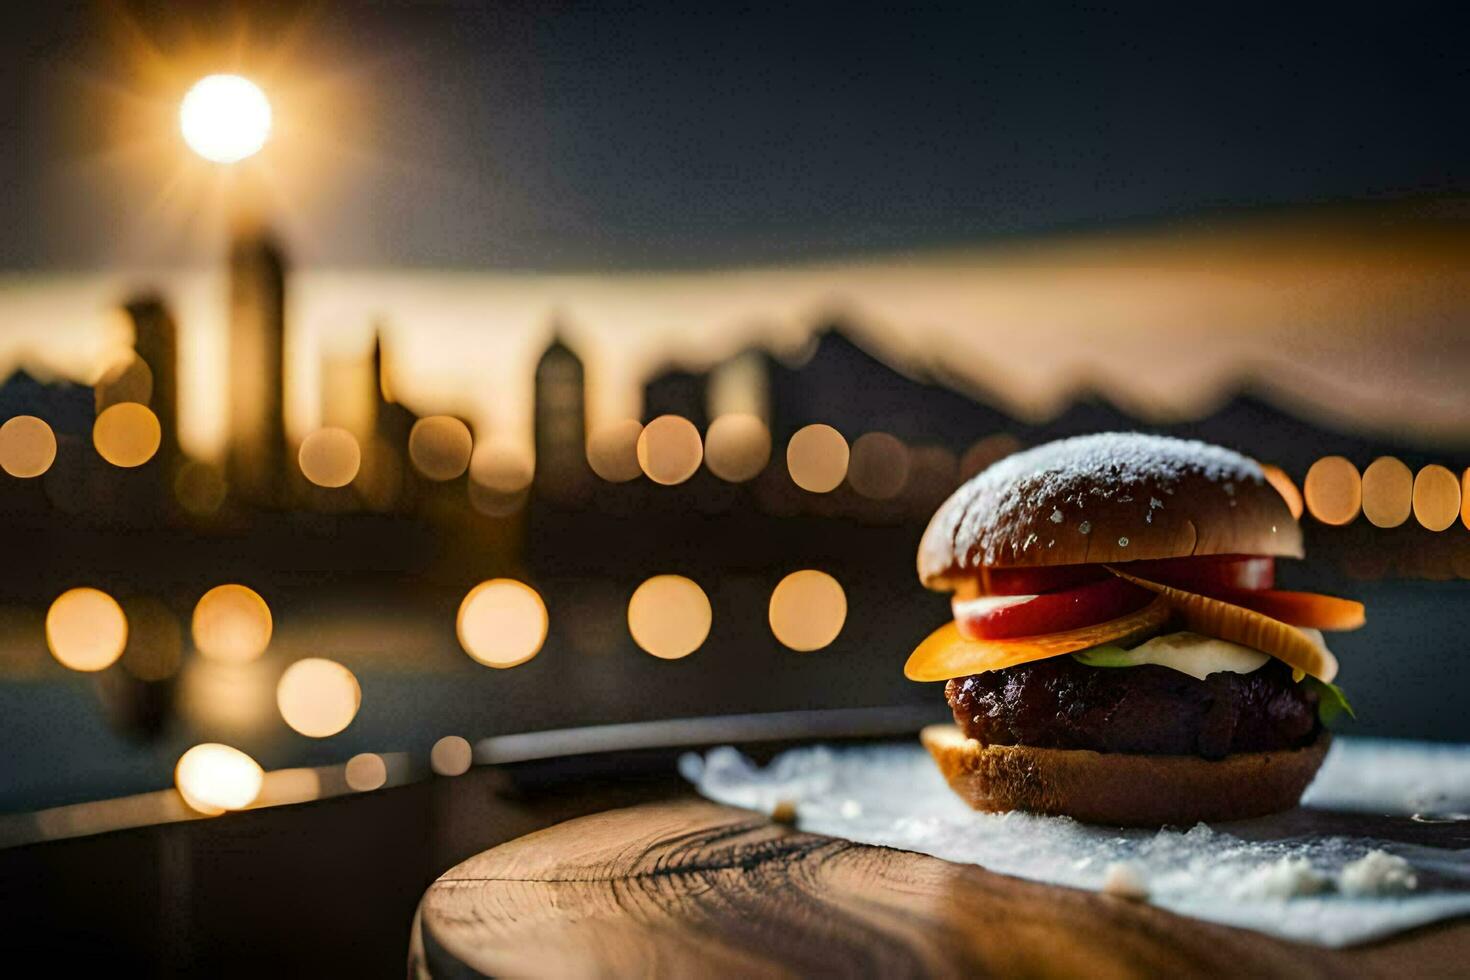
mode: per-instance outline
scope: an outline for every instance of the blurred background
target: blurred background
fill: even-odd
[[[913,552],[930,512],[964,479],[1014,450],[1070,434],[1130,428],[1203,438],[1257,457],[1304,524],[1309,560],[1280,563],[1283,583],[1365,600],[1370,625],[1332,640],[1362,734],[1466,741],[1470,616],[1470,133],[1460,121],[1470,85],[1449,7],[1366,12],[1228,8],[1163,18],[1017,3],[910,9],[321,3],[15,5],[0,13],[0,423],[0,725],[5,741],[0,811],[19,814],[171,787],[204,814],[251,804],[264,770],[343,772],[341,790],[375,790],[401,771],[463,772],[488,737],[581,726],[816,708],[902,708],[943,717],[941,689],[903,680],[903,658],[948,612],[916,583]],[[316,774],[280,792],[309,800],[327,785]]]

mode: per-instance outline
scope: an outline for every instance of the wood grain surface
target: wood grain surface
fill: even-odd
[[[470,976],[957,976],[1463,976],[1470,967],[1470,922],[1453,923],[1349,951],[1329,951],[1175,916],[1151,906],[1082,891],[1031,883],[909,852],[872,847],[795,831],[759,815],[697,800],[644,805],[575,819],[486,851],[448,871],[426,891],[415,922],[409,974],[442,978]]]

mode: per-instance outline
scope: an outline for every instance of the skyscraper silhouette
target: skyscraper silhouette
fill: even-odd
[[[226,474],[232,494],[249,504],[269,507],[280,500],[285,480],[285,433],[283,417],[285,263],[280,248],[267,233],[250,231],[235,238],[230,249],[229,395],[229,437]]]
[[[569,500],[577,497],[586,489],[590,474],[586,458],[586,417],[585,372],[581,359],[562,339],[558,331],[539,360],[534,374],[534,395],[535,491],[552,500]]]

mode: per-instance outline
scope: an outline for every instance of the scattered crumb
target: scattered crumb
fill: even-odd
[[[1105,870],[1101,891],[1105,894],[1129,900],[1142,901],[1148,899],[1149,891],[1147,883],[1140,868],[1132,862],[1111,862]]]
[[[1253,899],[1285,899],[1300,896],[1320,893],[1328,889],[1331,882],[1327,876],[1317,871],[1307,859],[1299,857],[1286,857],[1272,863],[1262,865],[1239,879],[1231,889],[1231,897],[1238,901],[1247,901]]]
[[[771,818],[774,822],[786,825],[795,825],[797,817],[797,811],[795,802],[784,798],[776,803],[770,814]]]
[[[1351,896],[1367,896],[1400,893],[1417,888],[1417,878],[1408,862],[1402,857],[1380,850],[1372,850],[1358,860],[1345,866],[1338,875],[1338,890],[1343,894]]]

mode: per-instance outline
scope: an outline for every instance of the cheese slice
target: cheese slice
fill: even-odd
[[[1190,630],[1246,646],[1279,659],[1295,670],[1330,683],[1338,672],[1338,661],[1322,643],[1320,632],[1314,637],[1303,630],[1249,609],[1216,599],[1129,575],[1112,566],[1105,566],[1113,573],[1132,583],[1160,594],[1177,612]]]
[[[1101,644],[1120,640],[1158,629],[1170,618],[1170,603],[1161,596],[1142,609],[1111,621],[1063,632],[1032,637],[997,640],[971,640],[961,635],[955,622],[951,621],[935,631],[914,650],[906,663],[904,673],[908,679],[918,681],[936,681],[1015,666],[1020,664],[1067,654]]]
[[[1271,659],[1267,654],[1236,643],[1188,631],[1180,631],[1154,637],[1129,650],[1103,646],[1091,656],[1079,651],[1076,658],[1094,666],[1123,668],[1148,664],[1166,667],[1202,680],[1215,673],[1249,674],[1261,668]]]

